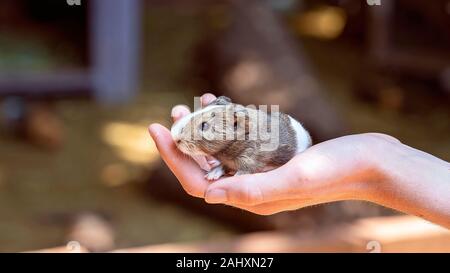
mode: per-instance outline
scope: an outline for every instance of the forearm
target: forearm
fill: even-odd
[[[450,228],[450,164],[440,159],[423,152],[402,144],[396,144],[389,150],[385,152],[390,154],[386,155],[377,162],[377,167],[381,174],[381,178],[376,181],[372,181],[374,191],[370,198],[373,202],[410,214],[416,215],[423,218],[440,225]]]

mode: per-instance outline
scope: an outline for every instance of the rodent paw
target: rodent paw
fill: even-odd
[[[214,158],[210,158],[212,159],[208,159],[207,163],[209,164],[211,168],[213,168],[218,167],[221,163],[220,161]]]
[[[211,181],[219,179],[219,178],[225,174],[225,172],[222,167],[223,166],[217,166],[208,172],[205,176],[206,179]]]

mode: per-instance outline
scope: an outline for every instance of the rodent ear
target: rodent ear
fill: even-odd
[[[209,105],[227,105],[232,103],[231,99],[225,96],[221,96],[219,97],[210,103]]]
[[[249,134],[250,123],[250,119],[248,111],[244,108],[236,107],[233,114],[234,120],[234,130],[237,131],[238,129],[242,129],[244,130],[243,133],[247,135],[248,134]]]

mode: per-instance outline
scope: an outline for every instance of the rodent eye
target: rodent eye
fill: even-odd
[[[201,125],[201,129],[202,131],[207,130],[209,126],[207,122],[202,122]]]

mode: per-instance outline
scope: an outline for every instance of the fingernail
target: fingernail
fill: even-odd
[[[189,112],[190,112],[188,107],[184,105],[178,105],[174,107],[171,112],[171,116],[176,120],[180,118],[185,115],[189,114]]]
[[[152,138],[155,138],[156,132],[154,127],[157,125],[151,124],[148,128],[148,130]]]
[[[179,118],[181,113],[180,112],[178,109],[174,108],[171,113],[171,117],[175,119],[178,119]]]
[[[225,190],[219,189],[214,189],[207,191],[205,197],[205,201],[212,204],[223,203],[227,202],[227,194]]]
[[[212,101],[213,101],[215,97],[214,95],[210,93],[205,93],[207,94],[202,95],[200,99],[201,104],[204,106],[208,104]]]

